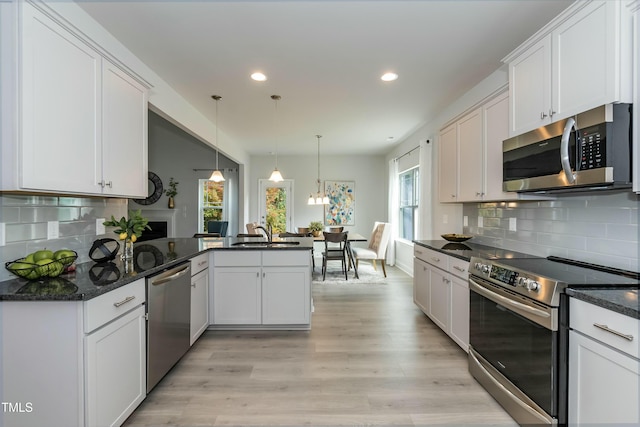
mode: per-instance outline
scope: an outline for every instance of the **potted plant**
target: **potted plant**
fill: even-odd
[[[323,223],[319,221],[311,221],[309,225],[309,231],[316,237],[320,236],[324,228]]]
[[[166,191],[165,189],[165,194],[169,197],[168,204],[168,208],[172,209],[175,207],[174,198],[178,193],[177,190],[177,185],[180,183],[175,181],[173,177],[171,177],[169,183],[169,187]]]
[[[133,210],[128,213],[129,218],[122,217],[119,221],[112,215],[110,220],[103,222],[103,226],[118,227],[112,231],[119,235],[119,240],[124,240],[125,243],[121,257],[123,259],[132,259],[133,255],[133,244],[142,233],[145,230],[152,230],[148,225],[148,219],[141,215],[141,210]]]

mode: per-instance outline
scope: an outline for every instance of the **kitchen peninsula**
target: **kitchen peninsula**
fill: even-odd
[[[134,258],[127,264],[118,258],[109,263],[79,263],[75,271],[44,282],[15,279],[0,283],[0,309],[2,341],[2,401],[30,404],[31,412],[7,412],[2,414],[0,425],[40,426],[44,425],[61,426],[121,425],[146,397],[147,357],[147,313],[150,304],[162,303],[168,316],[172,316],[171,299],[149,301],[146,278],[178,265],[191,261],[191,302],[192,344],[206,328],[243,329],[309,329],[311,322],[311,238],[276,239],[272,242],[254,238],[170,238],[138,243],[134,248]]]

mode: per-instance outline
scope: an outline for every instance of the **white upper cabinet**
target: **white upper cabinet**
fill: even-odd
[[[2,36],[5,40],[1,47],[2,61],[10,60],[18,65],[15,69],[3,69],[1,75],[3,88],[14,85],[16,89],[2,103],[2,124],[11,130],[3,135],[2,162],[3,174],[0,189],[5,190],[117,196],[126,197],[144,197],[148,195],[147,172],[147,86],[105,56],[98,48],[59,22],[56,15],[40,3],[38,7],[26,2],[16,2],[2,9]]]
[[[508,94],[505,89],[501,93],[491,95],[451,124],[441,130],[440,134],[439,161],[439,186],[440,202],[462,202],[499,201],[515,199],[522,197],[516,193],[507,193],[502,191],[502,141],[508,138]]]
[[[614,102],[632,102],[632,48],[631,15],[621,1],[606,1],[576,2],[503,60],[509,65],[510,96],[510,136],[514,136],[601,105]]]
[[[459,157],[458,168],[459,166],[458,181],[458,201],[481,199],[484,194],[483,163],[483,149],[484,145],[483,140],[483,127],[482,108],[478,108],[473,111],[458,121],[458,149]]]
[[[442,130],[439,137],[439,158],[438,162],[439,168],[439,198],[440,202],[456,202],[458,197],[457,194],[457,181],[458,159],[457,147],[458,135],[457,122]]]
[[[551,103],[551,36],[547,36],[509,63],[510,105],[510,135],[516,135],[530,129],[536,128],[550,122],[549,115]]]

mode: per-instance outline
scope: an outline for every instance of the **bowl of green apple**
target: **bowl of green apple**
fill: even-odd
[[[30,280],[33,280],[59,276],[70,268],[77,258],[77,252],[69,249],[61,249],[54,252],[47,249],[42,249],[29,254],[22,258],[5,263],[5,268],[16,276]]]

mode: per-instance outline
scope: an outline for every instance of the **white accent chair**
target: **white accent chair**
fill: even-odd
[[[391,227],[390,223],[379,222],[375,222],[371,236],[369,240],[369,244],[367,248],[360,248],[356,247],[352,249],[356,264],[356,269],[358,266],[359,260],[371,260],[374,268],[377,270],[376,265],[378,259],[381,263],[385,279],[387,277],[385,265],[385,259],[387,246],[389,242],[391,231]]]

